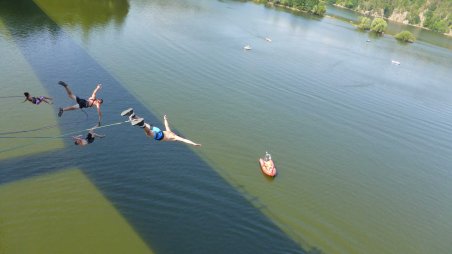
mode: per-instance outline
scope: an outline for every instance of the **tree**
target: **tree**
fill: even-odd
[[[382,18],[376,18],[372,21],[370,30],[373,31],[377,33],[384,33],[387,27],[387,25],[386,21]]]
[[[411,32],[405,30],[401,32],[396,35],[395,34],[395,38],[401,41],[408,42],[412,43],[413,42],[416,40],[414,36]]]
[[[359,28],[357,29],[365,30],[369,30],[371,27],[371,19],[367,17],[360,17],[360,23],[357,27]]]
[[[312,10],[312,14],[313,13],[319,16],[323,16],[325,14],[326,10],[325,4],[322,2],[320,2],[317,6],[316,4]]]

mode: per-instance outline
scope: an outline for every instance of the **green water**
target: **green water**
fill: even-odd
[[[48,105],[43,104],[38,106],[28,103],[19,103],[24,101],[23,93],[27,91],[33,96],[48,96],[47,92],[42,86],[34,73],[32,68],[24,58],[17,46],[13,43],[9,29],[5,26],[0,17],[0,32],[1,36],[0,45],[0,54],[3,58],[0,62],[0,73],[2,80],[0,87],[1,97],[18,96],[10,98],[1,98],[1,111],[3,115],[1,123],[1,133],[17,131],[23,129],[17,127],[21,124],[24,129],[34,129],[34,124],[29,125],[30,122],[43,123],[47,125],[53,125],[57,124],[52,108]],[[61,140],[54,140],[48,143],[44,146],[36,144],[35,140],[28,140],[24,139],[12,141],[9,139],[0,139],[0,159],[8,158],[27,155],[54,150],[63,147]],[[61,135],[58,129],[43,130],[42,135],[53,136]]]
[[[0,253],[78,253],[82,252],[99,253],[123,253],[127,252],[140,253],[152,253],[141,239],[113,207],[79,170],[69,169],[61,173],[37,177],[6,185],[0,187],[0,203],[1,217],[3,226],[0,230]],[[47,238],[39,237],[39,233],[47,235]],[[34,227],[41,228],[41,231],[33,230]],[[94,214],[91,210],[96,210],[100,212]],[[83,238],[76,237],[83,234]],[[20,204],[17,200],[21,200]]]
[[[300,16],[254,4],[231,1],[101,1],[99,5],[86,1],[59,2],[47,0],[36,0],[36,5],[74,41],[117,80],[141,103],[159,118],[167,114],[173,127],[181,134],[202,144],[200,149],[191,149],[299,246],[304,249],[316,248],[325,253],[449,253],[452,248],[452,193],[451,84],[452,52],[446,47],[437,47],[422,40],[410,45],[399,44],[390,36],[375,38],[367,44],[368,34],[356,31],[351,24],[330,18],[318,19]],[[279,173],[273,181],[265,178],[259,170],[257,159],[267,151],[271,153]],[[119,99],[109,103],[127,106],[132,102]],[[14,48],[14,41],[3,39],[2,43]],[[247,43],[253,47],[251,51],[242,50]],[[11,83],[15,76],[2,76]],[[243,230],[257,233],[259,227]],[[64,97],[64,93],[58,90],[54,95]],[[100,80],[107,92],[109,84]],[[164,236],[166,240],[178,239],[174,236]],[[113,147],[112,153],[102,158],[115,157]],[[391,60],[400,61],[400,65],[391,64]],[[140,200],[132,200],[138,208]]]

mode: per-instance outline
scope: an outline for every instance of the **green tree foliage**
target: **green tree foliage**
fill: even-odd
[[[420,19],[419,15],[411,12],[410,14],[409,12],[408,19],[409,23],[415,25],[421,24],[420,23]]]
[[[389,18],[393,12],[394,8],[393,4],[392,6],[391,3],[387,3],[387,5],[386,3],[383,9],[384,13],[384,17]]]
[[[370,30],[371,26],[371,19],[367,17],[360,17],[360,23],[357,27],[359,28],[357,29],[366,30]]]
[[[414,35],[410,32],[405,30],[401,32],[396,35],[395,34],[395,38],[401,41],[408,42],[412,43],[413,41],[414,43],[415,39]]]
[[[445,33],[449,30],[450,22],[450,18],[448,22],[448,20],[434,14],[435,9],[430,9],[426,12],[425,16],[426,18],[424,22],[424,26],[433,30],[434,31]]]
[[[314,6],[313,10],[312,8],[312,13],[313,13],[319,16],[323,16],[324,15],[326,11],[326,7],[324,3],[322,2],[321,1],[318,5]]]
[[[351,8],[352,9],[358,6],[358,0],[348,0],[345,2],[345,6],[348,8]]]
[[[431,30],[443,33],[448,33],[452,28],[452,0],[325,0],[330,4],[335,4],[349,8],[358,11],[382,14],[384,17],[389,18],[395,13],[400,14],[407,12],[406,20],[407,20],[409,24],[420,25]]]
[[[375,32],[378,33],[384,33],[387,27],[387,22],[382,18],[376,18],[372,21],[370,30]]]
[[[326,12],[326,8],[324,2],[319,0],[253,0],[257,2],[273,3],[271,4],[281,5],[292,8],[296,8],[296,9],[312,13],[321,16]]]

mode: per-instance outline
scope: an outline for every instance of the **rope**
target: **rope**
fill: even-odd
[[[87,120],[89,118],[88,113],[82,108],[79,109],[85,114]]]
[[[68,123],[61,124],[57,124],[45,126],[34,129],[26,130],[14,131],[4,132],[0,132],[0,136],[3,135],[7,135],[14,134],[31,132],[38,131],[46,129],[54,128],[59,126],[70,125],[78,124],[84,121],[88,120],[89,117],[87,113],[83,110],[82,110],[85,114],[85,118],[84,120],[76,121]]]
[[[7,98],[14,98],[25,97],[23,96],[0,96],[0,99]]]
[[[1,132],[0,135],[7,135],[12,134],[23,133],[37,131],[46,129],[53,128],[59,125],[56,124],[54,125],[50,125],[34,129],[27,130],[15,131],[5,132]]]
[[[74,134],[80,133],[96,129],[98,129],[119,125],[130,122],[130,120],[126,120],[128,121],[123,121],[110,124],[86,129],[77,131],[70,132],[63,134],[59,136],[53,136],[55,137],[47,136],[0,136],[0,139],[29,139],[27,138],[34,139],[53,139],[64,138],[68,138],[67,136]]]
[[[108,127],[122,124],[130,122],[130,120],[126,120],[128,121],[123,121],[110,124],[106,125],[99,126],[82,130],[78,131],[70,132],[57,137],[65,137],[65,136],[79,133],[96,129],[99,129]]]

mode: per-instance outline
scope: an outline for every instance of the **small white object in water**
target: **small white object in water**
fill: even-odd
[[[391,62],[393,63],[391,64],[400,65],[400,62],[398,61],[392,60]]]
[[[245,48],[243,49],[247,50],[251,50],[252,49],[250,45],[247,45],[243,47]]]
[[[264,39],[269,42],[272,42],[271,38],[267,37]]]

